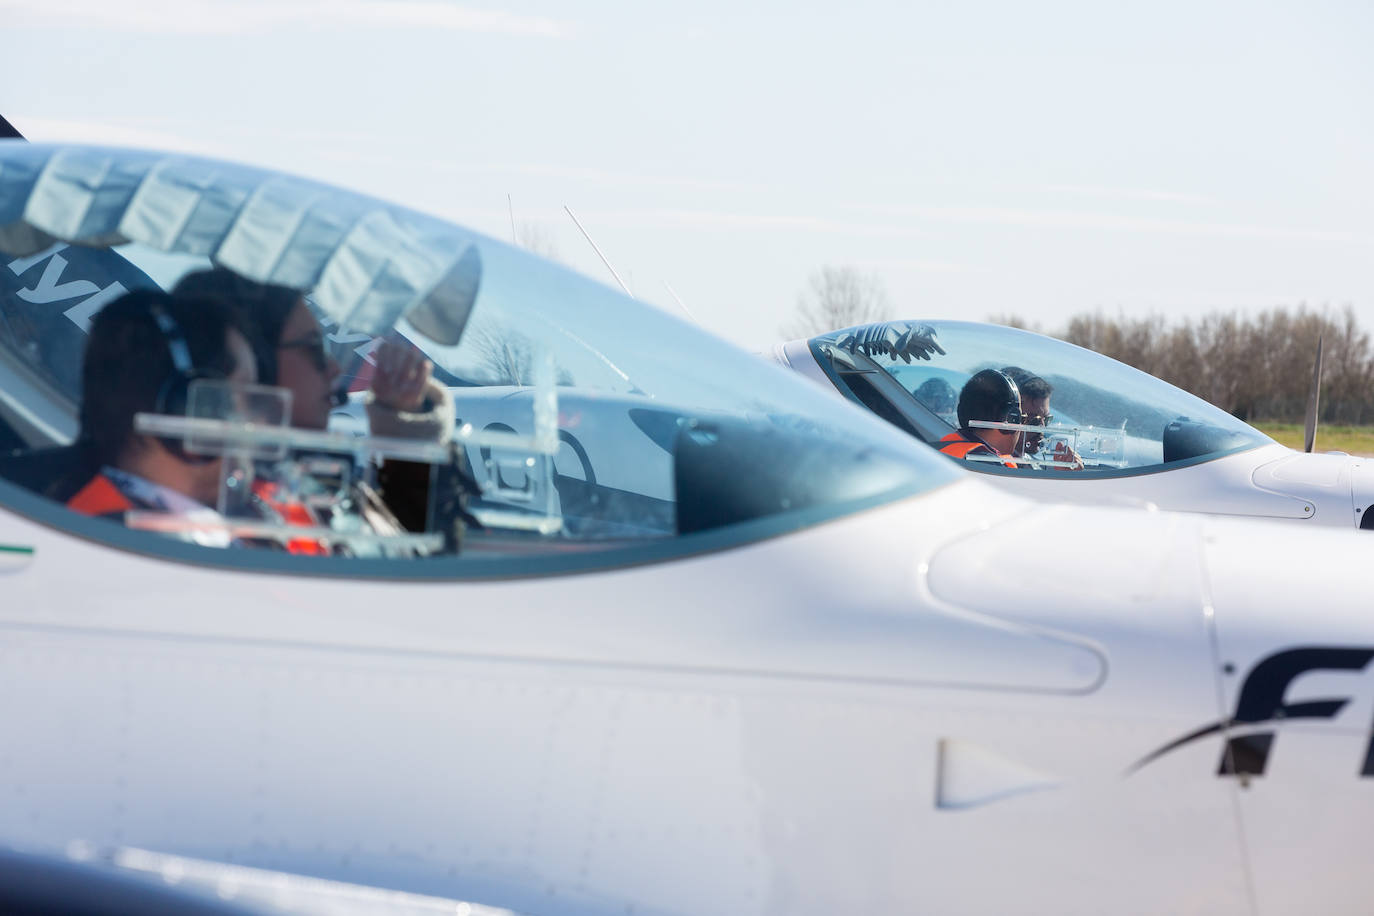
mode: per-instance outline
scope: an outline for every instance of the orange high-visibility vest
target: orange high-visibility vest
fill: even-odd
[[[278,484],[258,478],[253,483],[251,492],[280,515],[285,523],[290,526],[307,527],[318,526],[320,523],[308,506],[298,502],[287,502],[279,499],[279,489]],[[287,541],[285,546],[289,553],[304,555],[328,555],[332,552],[327,542],[306,538],[295,538]]]
[[[970,454],[989,455],[1000,458],[1003,465],[1013,468],[1019,467],[1017,462],[1009,456],[1001,455],[981,441],[964,436],[962,432],[956,431],[943,437],[939,442],[938,450],[943,453],[959,459],[966,459]]]
[[[69,499],[66,505],[70,509],[81,514],[91,516],[118,516],[135,506],[105,474],[97,474],[85,486]]]

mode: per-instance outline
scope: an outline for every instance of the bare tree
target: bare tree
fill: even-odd
[[[1043,333],[1041,326],[1038,322],[1033,322],[1018,313],[999,313],[990,315],[986,318],[988,323],[1000,325],[1039,333]]]
[[[487,385],[506,385],[525,386],[535,384],[536,345],[526,335],[513,331],[484,328],[474,333],[473,344],[478,358],[476,367],[484,373],[480,383]],[[561,386],[571,386],[576,384],[574,377],[567,369],[555,363],[554,383]]]
[[[1304,416],[1317,340],[1324,339],[1325,354],[1321,406],[1322,420],[1349,423],[1368,423],[1374,416],[1374,355],[1369,334],[1361,329],[1350,306],[1333,314],[1329,310],[1313,311],[1300,304],[1296,309],[1274,308],[1248,317],[1238,312],[1216,312],[1169,327],[1162,315],[1111,318],[1100,312],[1075,315],[1059,337],[1120,360],[1184,389],[1245,420],[1300,421]]]
[[[473,342],[478,358],[477,367],[485,373],[484,382],[489,385],[527,385],[533,380],[533,350],[530,339],[514,331],[498,332],[485,328],[476,334]]]
[[[518,246],[534,254],[549,260],[558,261],[559,257],[557,247],[553,239],[553,234],[545,223],[522,221],[517,228],[516,239]]]
[[[890,306],[884,285],[876,274],[865,274],[852,267],[836,267],[826,266],[810,275],[807,290],[798,297],[794,320],[780,329],[787,338],[807,337],[843,328],[884,320],[891,317]]]

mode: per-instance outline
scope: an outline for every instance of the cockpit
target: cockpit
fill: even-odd
[[[1016,444],[1001,452],[968,454],[965,460],[978,469],[1017,474],[1079,472],[1092,476],[1130,475],[1205,461],[1272,443],[1268,437],[1209,403],[1129,366],[1063,341],[1012,328],[956,321],[897,321],[841,330],[810,339],[811,352],[839,391],[902,430],[938,448],[959,430],[1003,432]],[[1007,380],[1017,394],[1008,398],[1019,407],[994,416],[959,417],[961,395],[972,378],[989,369]]]
[[[655,545],[660,554],[688,536],[729,531],[756,538],[956,480],[957,471],[901,436],[693,327],[529,254],[447,222],[305,180],[191,157],[99,149],[47,147],[0,142],[0,502],[51,525],[68,525],[66,471],[82,448],[83,357],[96,316],[138,290],[172,291],[188,276],[213,269],[299,295],[318,331],[306,342],[320,366],[336,366],[334,403],[325,428],[303,428],[293,421],[290,389],[191,377],[176,409],[139,409],[134,429],[221,470],[217,491],[198,501],[205,512],[174,512],[156,504],[125,512],[123,529],[96,527],[115,543],[155,536],[201,545],[286,547],[293,542],[316,543],[325,557],[574,556]],[[397,436],[373,430],[367,408],[381,350],[391,340],[419,350],[452,403],[454,416],[441,435]],[[304,507],[306,521],[248,513],[245,499],[265,481],[287,507]]]

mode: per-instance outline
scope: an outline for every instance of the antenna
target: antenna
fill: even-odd
[[[1318,419],[1319,395],[1323,361],[1323,338],[1319,335],[1313,374],[1312,386],[1309,395],[1305,420],[1304,449],[1306,453],[1312,453],[1314,447],[1316,430]]]
[[[518,247],[519,245],[513,211],[513,205],[510,193],[508,191],[508,209],[510,217],[512,236],[512,244]]]
[[[701,323],[674,290],[668,282],[664,279],[663,284],[672,297],[680,307],[694,323],[700,325]]]
[[[618,284],[627,296],[634,297],[631,291],[587,232],[570,208],[565,204],[565,210],[615,279]]]

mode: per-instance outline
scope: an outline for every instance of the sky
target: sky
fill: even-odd
[[[638,299],[676,314],[675,294],[705,328],[751,349],[779,340],[811,275],[826,265],[873,273],[886,290],[891,318],[1015,316],[1052,331],[1082,311],[1195,317],[1214,310],[1350,306],[1374,332],[1374,3],[1054,3],[697,2],[690,4],[412,0],[0,0],[0,112],[33,141],[76,141],[196,152],[303,174],[439,215],[506,241],[517,236],[598,281],[615,282],[563,208],[570,207]]]

